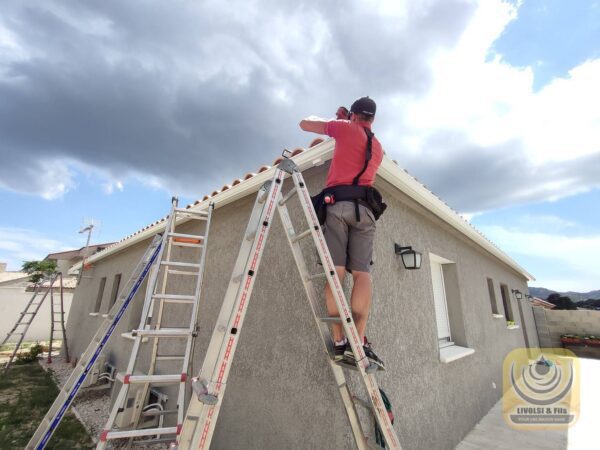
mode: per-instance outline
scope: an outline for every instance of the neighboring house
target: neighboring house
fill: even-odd
[[[48,260],[55,261],[57,265],[57,271],[67,275],[70,268],[80,262],[85,258],[89,257],[103,250],[114,243],[105,243],[103,244],[96,244],[85,247],[81,247],[80,249],[72,250],[48,254],[43,260]]]
[[[504,357],[514,348],[539,345],[529,301],[516,301],[511,289],[527,292],[527,282],[534,278],[392,160],[385,157],[375,182],[389,207],[377,224],[373,272],[374,298],[367,333],[378,355],[386,362],[387,371],[376,376],[391,400],[396,418],[395,426],[404,449],[452,449],[502,396],[502,365]],[[211,448],[353,448],[350,428],[333,379],[280,220],[276,219],[271,229],[233,365]],[[208,244],[192,372],[199,372],[259,186],[273,176],[274,169],[264,165],[256,174],[249,174],[194,204],[191,208],[203,210],[213,201],[215,206]],[[154,235],[165,227],[163,218],[88,259],[93,266],[77,288],[67,327],[72,356],[81,356],[95,332]],[[333,140],[316,140],[309,151],[296,150],[294,159],[301,169],[312,194],[322,189],[333,150]],[[145,283],[105,349],[108,361],[123,372],[133,343],[127,332],[138,327]],[[405,270],[393,244],[409,245],[424,255],[421,270]],[[197,221],[180,224],[177,232],[199,234],[203,231]],[[288,206],[299,230],[299,205],[295,199]],[[166,306],[164,313],[166,325],[177,326],[178,321]],[[190,280],[173,280],[173,288],[181,290],[190,286]],[[148,363],[149,344],[144,344],[139,367]],[[158,373],[172,373],[173,367],[159,366]],[[357,386],[355,374],[350,373],[350,384]],[[507,320],[516,322],[517,326],[507,326]],[[287,179],[284,192],[291,186]]]
[[[556,305],[545,300],[535,297],[533,297],[532,304],[532,306],[539,306],[546,309],[551,309],[555,308]]]
[[[29,280],[29,275],[24,272],[5,272],[6,264],[0,262],[0,342],[5,338],[19,318],[22,312],[33,295],[34,287]],[[50,299],[49,294],[29,327],[24,341],[45,341],[49,339],[50,329]],[[66,277],[63,284],[63,299],[66,315],[71,305],[77,279]],[[60,290],[56,283],[53,292],[54,296],[60,296]],[[18,340],[18,336],[12,336],[8,342],[14,342]],[[43,286],[48,287],[49,282],[45,282]]]

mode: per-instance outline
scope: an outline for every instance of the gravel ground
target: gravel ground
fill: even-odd
[[[87,390],[81,390],[75,399],[71,409],[91,435],[95,443],[107,420],[110,412],[110,389],[93,391]],[[45,370],[52,369],[57,382],[61,386],[65,383],[73,369],[70,363],[66,363],[62,357],[53,357],[53,362],[49,365],[44,358],[39,360],[40,364]],[[169,448],[167,444],[153,444],[151,445],[137,445],[132,448],[139,449],[165,450]],[[114,445],[112,448],[118,449],[125,448],[125,442],[121,445]]]
[[[110,390],[105,390],[89,391],[81,390],[75,399],[72,408],[75,414],[83,424],[90,434],[95,442],[106,422],[110,411],[110,398],[109,394]],[[46,358],[39,359],[40,365],[46,370],[51,369],[59,386],[63,386],[73,369],[70,363],[66,363],[62,357],[53,357],[51,364],[48,364]]]

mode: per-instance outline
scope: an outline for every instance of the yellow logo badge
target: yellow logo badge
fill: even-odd
[[[505,359],[503,365],[503,412],[505,421],[513,428],[524,429],[556,429],[569,427],[578,420],[580,404],[579,379],[579,361],[573,352],[560,348],[529,349],[521,348],[510,352]]]

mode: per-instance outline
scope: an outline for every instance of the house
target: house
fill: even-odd
[[[527,283],[533,277],[392,160],[385,157],[375,182],[389,207],[378,223],[373,270],[374,298],[367,333],[388,369],[376,376],[394,406],[396,430],[404,449],[452,449],[502,396],[502,360],[513,349],[526,346],[539,347],[529,301],[517,301],[511,291],[527,292]],[[277,218],[272,226],[241,335],[212,444],[216,448],[354,448],[351,431],[335,385],[282,226]],[[207,247],[206,266],[191,373],[199,372],[258,188],[273,175],[274,169],[264,165],[256,174],[248,174],[190,206],[201,211],[213,201],[215,208]],[[153,237],[165,225],[164,219],[146,227],[89,258],[92,267],[77,288],[67,327],[73,356],[82,354],[116,297],[119,287],[127,279]],[[333,141],[316,139],[308,151],[296,150],[293,156],[313,194],[322,188],[334,147]],[[105,350],[108,362],[123,372],[133,343],[128,332],[138,327],[144,295],[138,294]],[[421,270],[406,270],[394,250],[395,243],[414,248],[423,254]],[[201,234],[201,225],[191,221],[177,227],[180,233]],[[150,343],[146,344],[137,367],[145,370]],[[178,318],[165,309],[165,326],[175,326]],[[288,204],[294,221],[300,220],[299,204]],[[357,387],[357,378],[351,372],[349,383]],[[174,282],[174,288],[183,288],[186,281]],[[168,366],[157,371],[168,374]],[[284,192],[291,182],[284,182]]]
[[[537,306],[541,307],[545,309],[551,309],[555,308],[556,305],[547,301],[537,297],[533,297],[532,302],[532,306]]]
[[[55,261],[57,265],[57,271],[67,275],[70,268],[83,260],[83,259],[101,251],[113,243],[105,243],[103,244],[95,244],[84,247],[78,249],[48,254],[44,259],[45,260]]]

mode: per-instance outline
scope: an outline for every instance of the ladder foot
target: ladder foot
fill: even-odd
[[[219,398],[215,395],[209,394],[198,394],[198,400],[202,403],[206,405],[212,406],[217,404]]]

